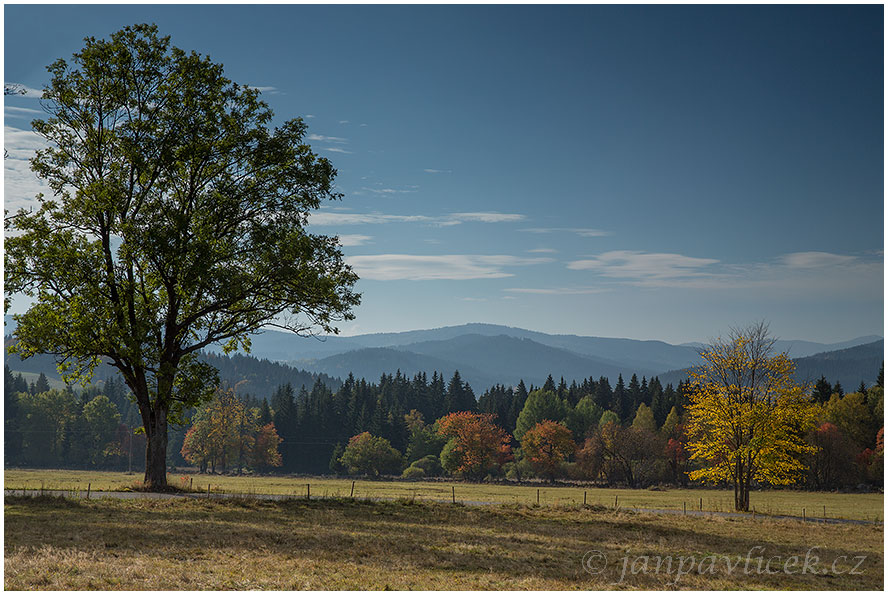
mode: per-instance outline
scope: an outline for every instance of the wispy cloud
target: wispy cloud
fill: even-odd
[[[448,174],[452,173],[452,170],[448,169],[436,169],[429,168],[422,170],[426,173],[435,174]]]
[[[35,109],[18,107],[14,106],[6,105],[4,107],[4,111],[7,117],[22,117],[24,118],[36,115],[44,115],[44,112]]]
[[[585,237],[603,237],[613,235],[612,232],[604,230],[592,228],[553,227],[536,227],[530,228],[519,229],[518,231],[537,234],[554,233],[573,233]]]
[[[348,120],[339,120],[338,123],[342,125],[348,124],[351,122]]]
[[[250,88],[259,91],[260,93],[273,94],[271,95],[281,94],[277,87],[271,86],[258,86],[246,85]]]
[[[546,295],[578,295],[597,294],[612,291],[608,288],[570,287],[554,287],[550,288],[508,288],[503,291],[512,293]]]
[[[42,98],[43,92],[42,90],[35,89],[22,84],[12,82],[10,83],[5,83],[5,88],[10,87],[23,92],[19,93],[15,93],[16,96],[23,97],[38,99]]]
[[[361,246],[371,242],[373,236],[357,234],[343,234],[338,236],[340,244],[347,247],[354,246]]]
[[[309,221],[311,224],[321,226],[344,225],[382,224],[389,223],[429,223],[434,221],[434,218],[421,215],[396,215],[377,213],[354,213],[332,212],[322,210],[311,215]]]
[[[421,223],[439,226],[451,226],[469,222],[492,223],[510,222],[522,220],[525,216],[518,214],[487,212],[474,212],[454,213],[442,216],[410,215],[400,215],[377,213],[355,213],[333,212],[326,209],[310,215],[310,222],[315,225],[353,225],[399,223]]]
[[[307,119],[311,119],[315,118],[315,115],[311,114],[307,114],[303,117]]]
[[[534,248],[536,249],[531,249],[527,250],[527,252],[532,253],[558,253],[558,250],[550,248]]]
[[[307,140],[314,141],[319,141],[337,144],[344,144],[348,143],[348,139],[341,137],[330,136],[317,134],[308,134]]]
[[[344,154],[352,154],[352,151],[347,150],[340,147],[322,147],[321,150],[329,152],[332,152]]]
[[[361,278],[373,280],[463,280],[500,278],[514,276],[505,270],[510,267],[518,267],[549,263],[552,259],[540,258],[524,258],[506,255],[475,255],[461,254],[439,255],[385,254],[350,256],[347,259]]]
[[[678,254],[664,253],[650,253],[623,250],[607,252],[592,258],[570,262],[567,267],[574,270],[592,270],[606,277],[643,280],[654,280],[684,278],[705,274],[705,268],[720,261],[714,259],[690,257]]]
[[[769,292],[771,296],[797,299],[801,296],[831,299],[827,296],[846,297],[848,287],[854,287],[862,300],[882,296],[883,260],[880,255],[853,255],[822,252],[801,252],[784,254],[766,262],[740,263],[724,263],[716,259],[696,257],[669,253],[650,253],[638,251],[612,251],[590,258],[567,263],[570,269],[595,273],[609,282],[648,288],[671,288],[691,290],[729,290],[745,292]]]
[[[46,148],[46,142],[33,131],[6,126],[4,130],[4,148],[8,153],[3,161],[4,171],[4,207],[11,212],[36,205],[35,196],[40,193],[49,196],[53,196],[53,191],[30,170],[30,160],[38,149]]]
[[[453,213],[450,217],[461,222],[480,222],[489,223],[512,222],[524,220],[526,216],[519,214],[514,214],[494,212],[464,212],[460,213]]]
[[[397,188],[381,187],[377,188],[369,187],[362,187],[361,192],[368,192],[376,194],[387,195],[407,193],[415,193],[420,186],[412,185],[404,188]]]
[[[781,264],[791,268],[804,268],[802,269],[829,267],[850,264],[857,260],[854,256],[812,251],[813,252],[802,252],[787,254],[782,256],[778,259]]]

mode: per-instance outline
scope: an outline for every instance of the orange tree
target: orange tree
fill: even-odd
[[[715,482],[727,481],[733,483],[736,510],[749,511],[749,488],[753,481],[779,485],[791,483],[801,478],[804,471],[803,455],[814,449],[804,441],[804,435],[814,424],[814,411],[804,388],[793,381],[794,364],[785,353],[774,354],[775,339],[769,337],[766,323],[759,323],[743,329],[733,329],[727,339],[717,339],[701,354],[705,363],[691,374],[692,391],[689,397],[688,416],[689,451],[692,459],[703,463],[703,467],[690,473],[689,478]]]
[[[495,415],[463,411],[451,413],[437,421],[438,433],[449,440],[441,454],[442,463],[452,471],[474,479],[480,479],[485,473],[500,467],[511,458],[510,436],[505,430],[494,424]]]
[[[549,420],[542,420],[524,434],[521,441],[522,451],[537,473],[548,477],[553,481],[559,469],[560,464],[576,451],[576,445],[572,438],[572,432],[562,424]]]

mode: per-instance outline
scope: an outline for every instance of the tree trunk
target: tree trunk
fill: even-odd
[[[149,424],[144,425],[147,439],[146,456],[146,462],[144,482],[146,487],[154,489],[162,489],[167,487],[167,446],[168,442],[167,429],[167,411],[158,404],[150,414]]]

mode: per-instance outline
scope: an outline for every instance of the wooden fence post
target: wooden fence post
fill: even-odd
[[[585,507],[587,503],[587,493],[588,492],[584,491],[584,501],[583,503]]]
[[[537,492],[537,497],[536,504],[539,505],[540,503],[540,490],[538,487]]]
[[[353,481],[351,485],[351,489],[350,498],[352,498],[353,500],[354,495],[355,481]]]
[[[88,501],[90,498],[91,487],[91,483],[88,483],[87,496]]]
[[[310,500],[310,483],[307,483],[306,486],[307,486],[306,499],[309,500]]]

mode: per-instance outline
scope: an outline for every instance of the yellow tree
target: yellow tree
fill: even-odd
[[[716,482],[727,481],[733,483],[735,495],[735,510],[749,511],[749,490],[753,481],[781,485],[790,483],[801,477],[805,469],[802,456],[814,449],[804,441],[805,433],[814,425],[814,409],[804,388],[793,381],[794,364],[785,353],[775,353],[774,345],[776,340],[770,337],[766,323],[757,323],[741,329],[732,329],[728,338],[715,340],[701,355],[705,363],[691,374],[692,391],[689,397],[688,418],[689,450],[693,459],[703,463],[704,467],[689,474],[690,478]]]

